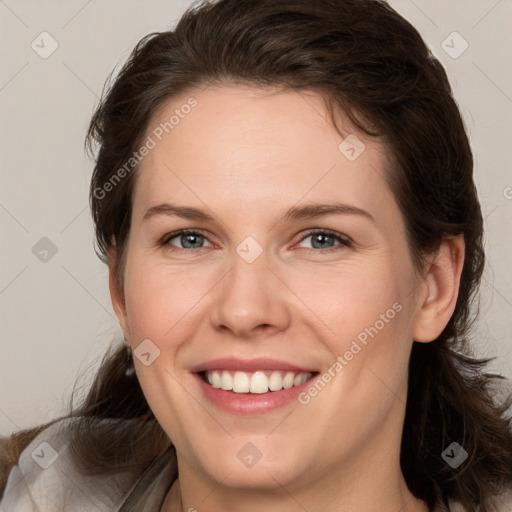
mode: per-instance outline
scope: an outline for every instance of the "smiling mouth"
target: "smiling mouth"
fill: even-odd
[[[308,372],[269,370],[261,370],[253,372],[249,372],[225,370],[209,370],[198,373],[205,383],[214,388],[241,394],[261,394],[279,391],[299,386],[318,375],[318,372]]]

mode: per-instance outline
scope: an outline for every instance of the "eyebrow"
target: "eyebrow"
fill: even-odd
[[[369,212],[354,206],[338,202],[325,204],[312,204],[300,206],[293,206],[287,210],[276,220],[276,224],[280,223],[321,217],[329,215],[337,215],[341,214],[350,215],[356,215],[367,219],[376,224],[374,217]],[[149,208],[143,216],[143,222],[160,215],[212,222],[216,219],[206,211],[195,207],[174,205],[169,203],[163,203]]]

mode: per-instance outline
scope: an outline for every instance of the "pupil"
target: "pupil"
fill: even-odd
[[[326,241],[326,239],[330,238],[330,236],[329,235],[319,234],[315,237],[316,242],[320,243],[320,245]]]
[[[189,242],[191,242],[192,245],[194,245],[194,239],[196,243],[197,243],[200,237],[197,236],[193,234],[186,234],[188,235],[184,235],[184,237],[186,241],[183,245],[186,247]]]

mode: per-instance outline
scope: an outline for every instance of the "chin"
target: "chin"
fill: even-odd
[[[284,485],[298,478],[297,469],[304,466],[296,461],[297,451],[286,452],[282,450],[268,448],[268,453],[273,454],[268,458],[250,442],[237,441],[236,445],[243,448],[235,450],[224,450],[214,457],[199,461],[200,466],[212,479],[229,487],[237,488],[258,489],[270,491]]]

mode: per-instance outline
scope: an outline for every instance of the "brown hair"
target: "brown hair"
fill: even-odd
[[[413,343],[409,369],[409,386],[401,449],[401,466],[408,487],[415,496],[426,501],[431,509],[449,499],[461,502],[468,511],[491,511],[492,499],[512,486],[512,432],[507,410],[512,404],[512,397],[499,401],[493,385],[504,377],[484,372],[490,359],[474,359],[468,341],[478,310],[475,299],[484,267],[483,222],[473,178],[473,161],[467,135],[444,69],[427,48],[417,30],[382,0],[223,0],[192,5],[173,31],[149,34],[140,41],[105,94],[92,119],[86,140],[90,151],[97,142],[94,172],[91,180],[90,199],[99,256],[106,264],[114,247],[118,257],[115,269],[122,290],[125,253],[137,166],[104,196],[98,193],[143,142],[150,119],[161,106],[176,95],[208,84],[239,83],[260,87],[275,86],[298,91],[312,90],[322,94],[334,123],[337,106],[363,131],[384,141],[395,166],[387,178],[405,220],[411,256],[419,272],[423,267],[426,255],[434,253],[444,238],[463,233],[465,241],[465,259],[455,311],[439,338],[430,343]],[[107,353],[85,400],[69,416],[81,417],[71,448],[77,464],[90,474],[107,474],[132,466],[142,470],[171,444],[150,410],[135,375],[124,374],[132,365],[122,344]],[[24,445],[49,424],[13,434],[11,441],[3,439],[1,490],[8,472]],[[468,452],[468,459],[456,470],[445,463],[440,453],[455,440]],[[97,423],[106,417],[114,420],[107,428]],[[135,429],[128,419],[141,423]]]

